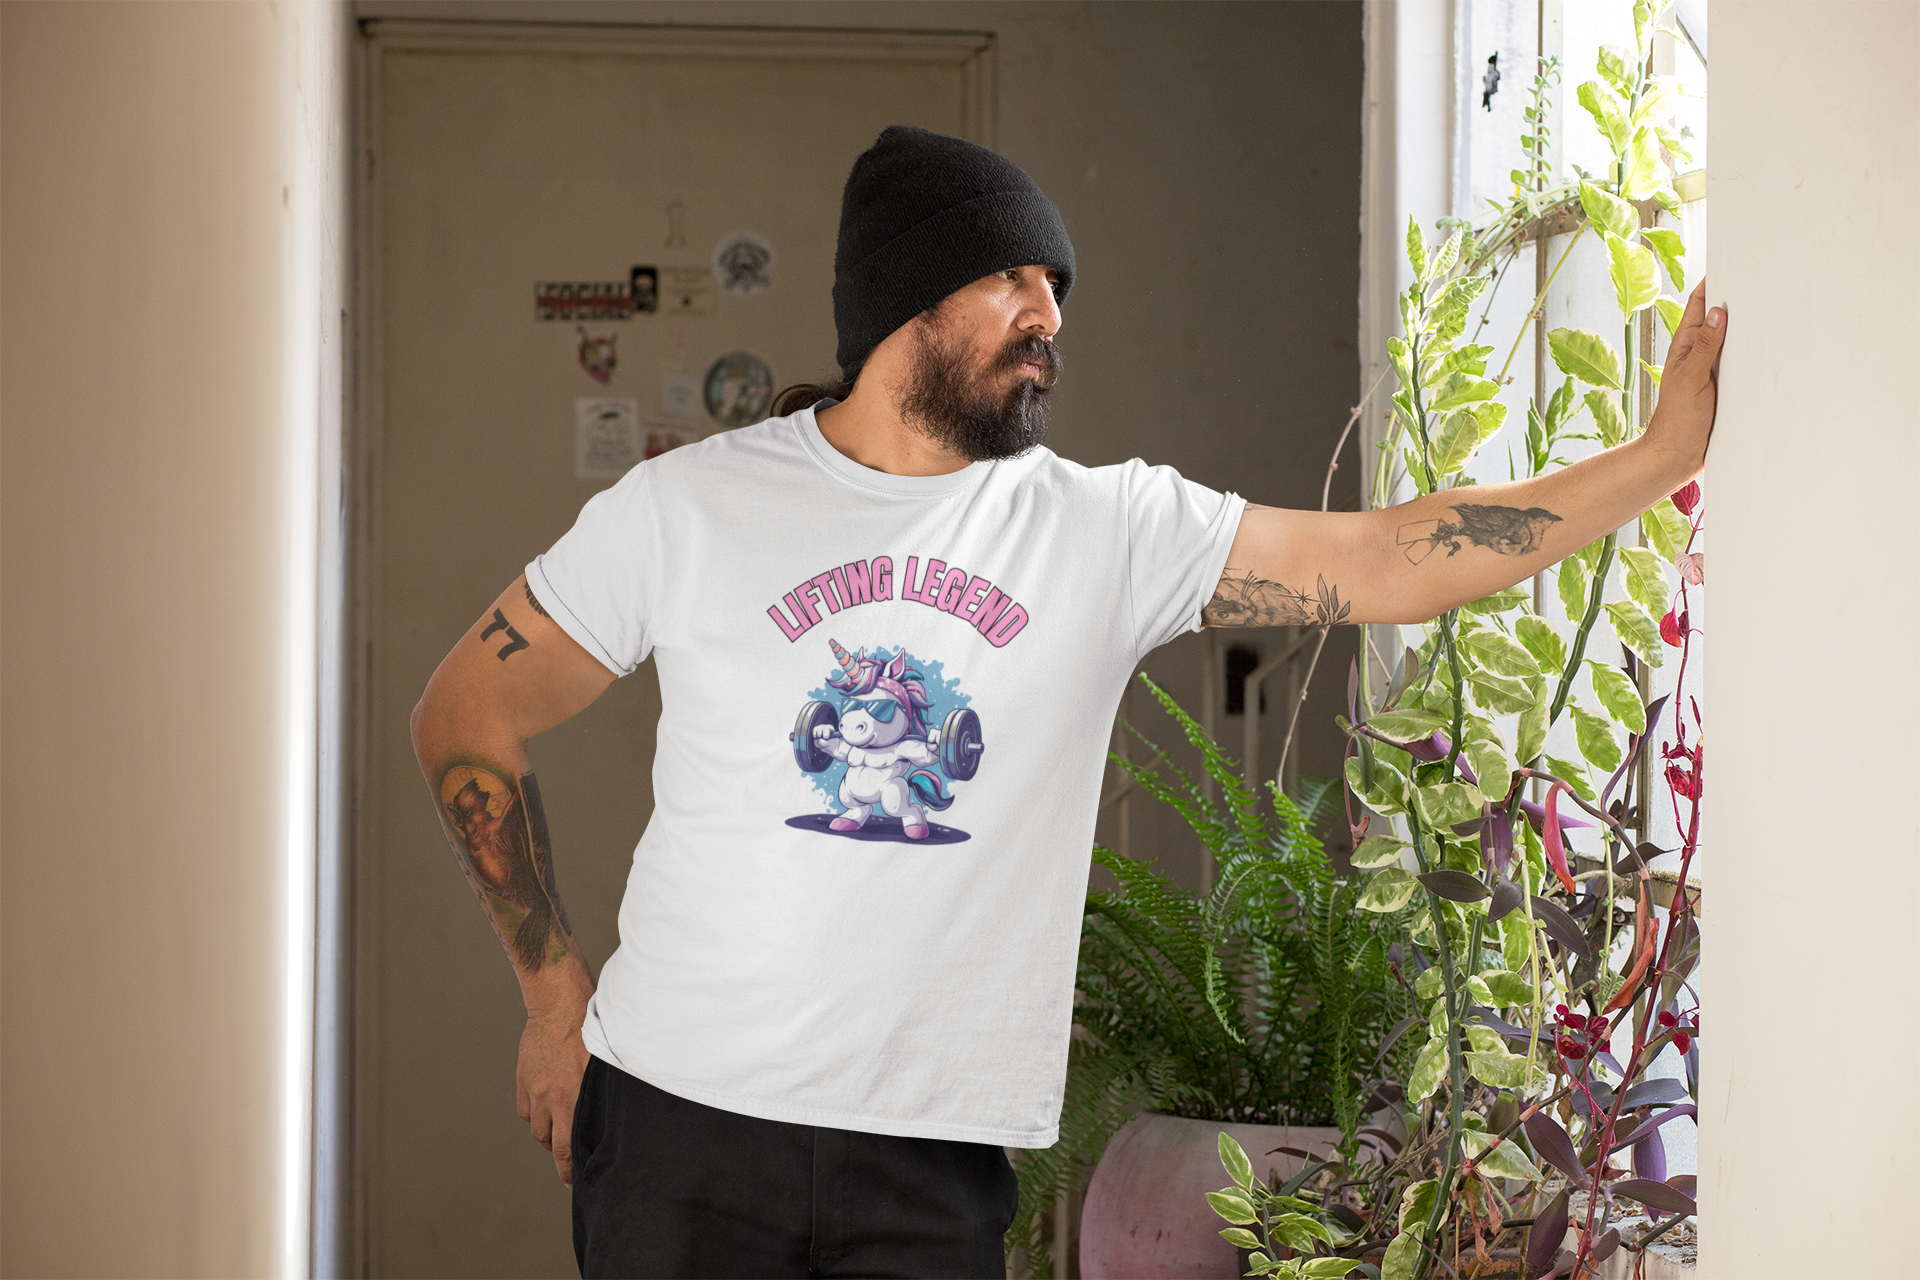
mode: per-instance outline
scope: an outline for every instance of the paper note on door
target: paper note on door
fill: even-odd
[[[659,314],[665,317],[704,317],[711,314],[719,286],[710,270],[704,267],[660,267],[659,272]]]
[[[662,370],[661,377],[659,412],[666,416],[693,419],[702,414],[703,386],[700,376],[669,370]]]
[[[596,480],[618,479],[644,458],[637,402],[633,399],[613,398],[577,398],[576,403],[575,475],[577,479]]]

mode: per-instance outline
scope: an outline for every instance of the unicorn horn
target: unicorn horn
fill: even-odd
[[[844,673],[849,677],[858,677],[858,669],[854,657],[834,640],[830,638],[829,643]]]

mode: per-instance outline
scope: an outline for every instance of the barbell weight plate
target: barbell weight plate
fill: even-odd
[[[838,713],[830,703],[810,699],[801,708],[792,737],[793,750],[797,765],[803,772],[816,773],[826,770],[835,760],[815,740],[814,729],[822,725],[838,726]]]
[[[942,768],[950,778],[961,781],[971,780],[976,774],[984,747],[978,714],[969,708],[959,708],[948,714],[942,727],[940,748]]]

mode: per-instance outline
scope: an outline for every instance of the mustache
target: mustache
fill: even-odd
[[[1034,382],[1040,391],[1050,391],[1058,378],[1062,365],[1062,360],[1057,347],[1052,341],[1037,334],[1028,334],[1011,342],[995,360],[991,371],[995,373],[1014,370],[1024,363],[1032,363],[1038,367],[1039,373]]]

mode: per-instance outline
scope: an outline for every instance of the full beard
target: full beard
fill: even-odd
[[[902,418],[949,450],[972,462],[1021,456],[1044,442],[1049,395],[1058,377],[1061,359],[1052,341],[1030,334],[1012,341],[983,368],[973,368],[965,345],[942,335],[937,316],[923,319],[901,404]],[[1018,372],[1019,364],[1031,362],[1041,369],[1037,379]],[[994,385],[1007,372],[1013,372],[1012,384],[1003,391]]]

